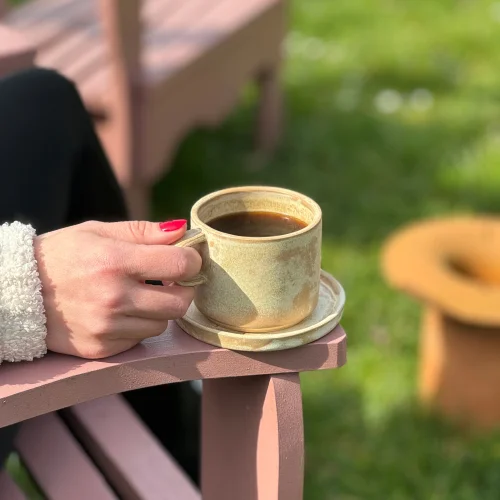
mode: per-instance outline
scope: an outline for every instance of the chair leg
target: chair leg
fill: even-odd
[[[280,65],[276,64],[273,68],[262,72],[258,75],[257,82],[259,93],[259,99],[256,122],[255,139],[255,145],[257,150],[264,153],[273,151],[277,145],[282,133],[283,111],[283,101],[282,90],[280,82]]]
[[[202,407],[202,494],[204,500],[303,500],[304,450],[302,405],[299,374],[290,374],[205,380],[203,384]]]

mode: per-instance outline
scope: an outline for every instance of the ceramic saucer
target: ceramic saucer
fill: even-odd
[[[331,332],[340,321],[345,303],[345,293],[340,283],[328,273],[321,271],[320,290],[318,303],[316,308],[309,317],[296,325],[282,330],[266,333],[242,333],[219,327],[201,314],[194,303],[190,307],[185,316],[176,322],[188,334],[199,340],[212,345],[238,351],[273,351],[289,349],[313,342]]]

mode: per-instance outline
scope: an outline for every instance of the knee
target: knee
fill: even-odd
[[[38,106],[42,103],[47,103],[53,107],[57,107],[57,103],[64,105],[71,101],[79,100],[79,95],[74,83],[56,71],[49,69],[35,67],[16,73],[5,79],[0,87],[0,92],[4,85],[12,90],[8,93],[12,98],[12,92],[18,98],[22,98],[23,103],[30,102]]]
[[[18,82],[21,86],[26,86],[30,88],[32,92],[41,92],[45,94],[52,93],[58,94],[63,93],[63,94],[68,93],[74,94],[76,92],[76,88],[73,82],[55,70],[44,68],[31,68],[17,74]]]

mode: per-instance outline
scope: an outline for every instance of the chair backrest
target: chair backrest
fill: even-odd
[[[100,15],[104,33],[109,49],[113,91],[109,105],[116,124],[119,129],[115,130],[115,139],[127,148],[121,148],[121,157],[114,161],[120,165],[121,172],[128,172],[133,177],[141,162],[142,109],[141,104],[142,85],[141,64],[141,25],[140,18],[141,0],[99,0]]]
[[[0,78],[9,73],[14,72],[32,66],[36,51],[34,47],[26,40],[24,36],[12,29],[4,26],[0,25]]]

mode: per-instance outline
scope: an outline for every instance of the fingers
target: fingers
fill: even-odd
[[[166,321],[183,317],[187,311],[194,297],[194,288],[174,285],[161,287],[143,284],[139,284],[130,291],[129,302],[124,310],[125,314],[136,317],[141,318],[160,321]]]
[[[192,248],[183,248],[171,246],[155,245],[127,245],[123,253],[121,263],[126,274],[140,281],[150,280],[173,281],[181,281],[190,279],[200,272],[202,260],[198,252]]]
[[[182,219],[159,223],[144,221],[130,221],[111,223],[107,223],[91,221],[83,224],[82,226],[101,236],[127,242],[148,245],[167,245],[173,243],[182,237],[186,231],[187,225],[187,221]]]
[[[116,320],[113,329],[113,334],[110,338],[111,341],[116,342],[141,341],[145,339],[155,337],[160,335],[168,328],[168,320],[166,319],[160,320],[136,317],[128,317],[124,316]]]
[[[53,337],[48,337],[47,346],[51,351],[80,357],[86,359],[102,359],[120,353],[133,347],[146,337],[129,335],[129,338],[119,338],[110,334],[107,337],[90,335],[86,332],[82,335],[61,335],[55,342]],[[135,325],[134,332],[143,332],[144,335],[152,336],[155,331],[160,331],[160,335],[164,331],[159,328],[153,331],[149,323],[144,320],[146,323]]]
[[[168,326],[168,320],[157,320],[135,317],[128,317],[123,315],[110,322],[107,328],[99,333],[92,333],[86,332],[76,338],[70,335],[68,335],[62,338],[63,342],[59,342],[54,345],[48,343],[48,348],[53,351],[78,356],[87,359],[99,359],[108,357],[130,349],[143,340],[161,335],[165,331]]]
[[[139,343],[143,339],[120,339],[103,342],[97,339],[88,339],[84,340],[80,339],[63,350],[54,352],[61,352],[65,354],[69,354],[87,359],[100,359],[112,356],[128,350],[132,348]]]

